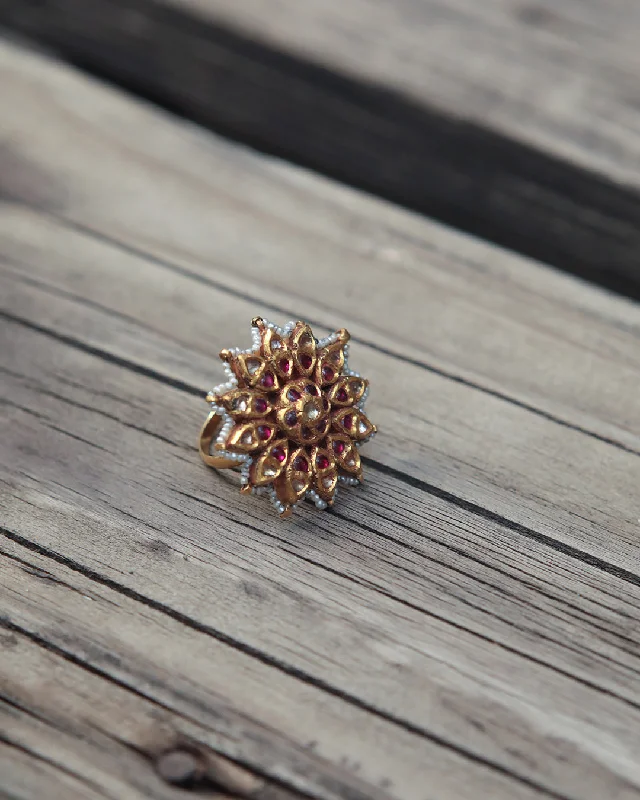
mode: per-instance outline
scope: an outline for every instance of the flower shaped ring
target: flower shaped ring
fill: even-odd
[[[362,479],[362,467],[358,448],[375,434],[376,430],[363,411],[370,383],[347,366],[349,333],[343,328],[321,340],[316,339],[309,325],[303,322],[290,322],[283,329],[256,316],[252,322],[253,347],[248,350],[223,350],[220,354],[229,380],[206,395],[212,409],[200,434],[200,452],[205,463],[216,468],[240,468],[243,493],[268,494],[281,517],[288,517],[295,505],[305,498],[313,500],[319,509],[334,503],[339,485],[358,485]]]

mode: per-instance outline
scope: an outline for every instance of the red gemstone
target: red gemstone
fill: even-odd
[[[330,382],[334,378],[335,374],[334,370],[328,366],[324,366],[322,369],[322,377],[326,382]]]
[[[343,403],[348,401],[349,400],[349,396],[347,391],[343,388],[341,388],[337,393],[336,398],[338,402],[342,402]]]
[[[340,440],[333,442],[333,447],[336,453],[341,455],[344,451],[346,446],[344,442]]]
[[[286,452],[283,448],[278,446],[273,449],[271,454],[281,463],[285,460],[286,456]]]
[[[270,438],[272,433],[271,428],[266,425],[260,425],[257,430],[258,437],[264,441]]]
[[[287,359],[283,359],[279,362],[279,366],[282,372],[287,373],[291,370],[290,369],[291,365],[289,360]]]
[[[262,414],[268,409],[268,405],[265,399],[261,398],[257,398],[255,401],[255,408],[256,412]]]
[[[350,429],[353,425],[353,415],[349,414],[350,415],[346,415],[343,419],[343,424],[346,429]]]
[[[314,384],[309,384],[305,387],[307,392],[315,396],[319,396],[319,391],[318,387]]]
[[[294,426],[297,422],[297,415],[295,411],[291,410],[285,414],[284,420],[288,426]]]
[[[312,430],[308,427],[304,427],[302,431],[302,435],[303,439],[309,439],[313,438],[314,434]]]
[[[308,461],[302,456],[297,456],[293,463],[293,468],[295,471],[308,472],[309,466]]]
[[[292,402],[296,402],[297,401],[301,398],[301,394],[295,389],[292,388],[288,390],[287,395],[287,399]]]
[[[317,467],[322,470],[327,469],[330,465],[330,461],[328,457],[323,454],[317,455],[316,463]]]
[[[268,372],[263,377],[261,381],[262,385],[267,388],[271,388],[274,384],[274,377],[272,373]]]
[[[313,358],[310,354],[303,353],[299,358],[300,364],[304,370],[308,370],[312,366],[313,362]]]
[[[316,430],[319,432],[323,432],[326,430],[328,423],[327,421],[323,421],[316,426]]]

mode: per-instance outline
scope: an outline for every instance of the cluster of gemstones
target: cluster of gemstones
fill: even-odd
[[[349,369],[347,363],[349,334],[344,328],[319,341],[305,322],[291,322],[280,328],[257,317],[252,322],[253,346],[250,350],[223,350],[220,355],[228,375],[228,382],[212,390],[206,398],[222,420],[215,444],[216,453],[239,462],[243,491],[269,494],[276,509],[283,516],[287,516],[298,502],[308,496],[320,509],[333,504],[339,484],[354,485],[362,481],[362,468],[358,448],[377,431],[363,412],[368,392],[368,381]]]

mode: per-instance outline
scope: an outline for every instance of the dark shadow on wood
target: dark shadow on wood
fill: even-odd
[[[148,0],[0,0],[0,23],[51,47],[70,62],[135,94],[232,139],[299,164],[576,275],[633,298],[640,300],[640,194],[502,135],[421,106],[406,97],[278,51],[227,29]]]

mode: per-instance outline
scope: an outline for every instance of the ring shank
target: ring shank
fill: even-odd
[[[226,469],[238,467],[237,461],[218,455],[211,455],[210,451],[212,443],[217,434],[222,422],[222,416],[215,411],[211,411],[206,419],[199,436],[199,452],[205,464],[216,469]]]

